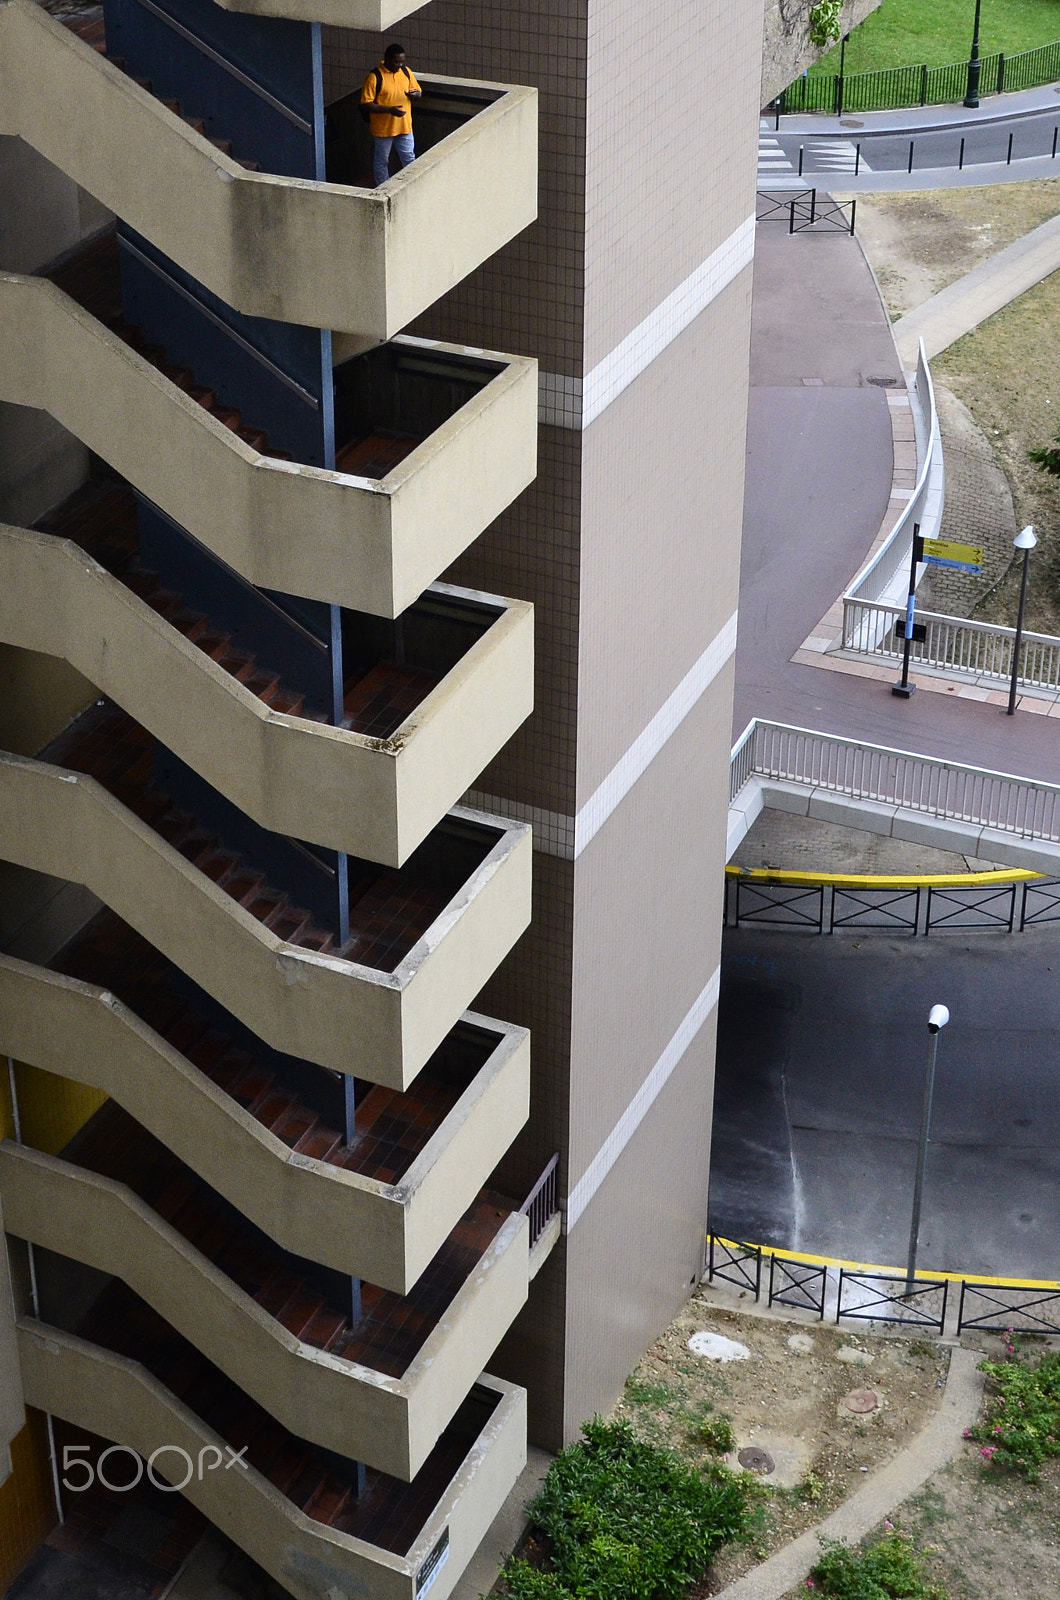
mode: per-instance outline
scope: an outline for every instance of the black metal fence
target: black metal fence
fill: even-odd
[[[781,222],[787,225],[789,234],[805,232],[854,234],[856,218],[857,199],[840,202],[813,187],[794,193],[789,190],[771,191],[759,190],[756,199],[756,221],[761,222]]]
[[[1060,1286],[1030,1283],[997,1284],[977,1280],[916,1277],[911,1284],[901,1271],[871,1272],[849,1267],[830,1268],[824,1264],[708,1232],[704,1257],[704,1275],[709,1283],[721,1282],[759,1301],[766,1292],[768,1306],[779,1305],[810,1312],[820,1320],[826,1317],[830,1272],[835,1286],[835,1322],[862,1320],[944,1333],[952,1288],[960,1287],[956,1332],[971,1330],[1060,1335]]]
[[[1022,932],[1028,927],[1060,920],[1060,879],[1037,879],[995,884],[902,886],[803,884],[726,876],[724,919],[727,927],[753,925],[830,934],[843,930],[878,932],[915,936],[946,932],[965,933],[981,931]]]
[[[1030,1332],[1053,1335],[1060,1334],[1060,1290],[1046,1290],[1039,1286],[1001,1285],[980,1282],[964,1281],[961,1287],[958,1317],[958,1334],[965,1329],[999,1332]]]
[[[904,1276],[866,1273],[840,1268],[836,1320],[866,1320],[935,1329],[941,1336],[945,1325],[949,1281],[915,1278],[912,1283]]]
[[[520,1208],[520,1212],[528,1216],[530,1228],[529,1244],[532,1249],[544,1232],[549,1223],[559,1210],[558,1172],[559,1154],[555,1153],[552,1157]]]
[[[804,74],[781,93],[773,107],[779,115],[821,112],[832,114],[954,103],[963,99],[967,91],[968,61],[937,67],[920,64],[844,75]],[[1009,56],[1000,51],[980,58],[979,96],[1029,89],[1060,79],[1060,41]]]

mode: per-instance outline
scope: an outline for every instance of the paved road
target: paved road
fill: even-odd
[[[927,1038],[926,1013],[937,1000],[949,1004],[953,1021],[941,1035],[932,1144],[924,1204],[921,1265],[941,1270],[1060,1279],[1060,928],[1043,928],[1019,934],[941,934],[899,941],[877,934],[815,935],[741,928],[725,934],[711,1182],[711,1222],[717,1231],[807,1252],[898,1265],[905,1260]]]
[[[964,166],[1014,162],[1013,180],[1020,175],[1020,163],[1027,159],[1052,157],[1054,136],[1057,140],[1056,162],[1060,163],[1060,98],[1054,107],[1035,115],[927,131],[873,131],[871,127],[834,134],[763,131],[760,137],[759,181],[797,173],[801,150],[804,175],[833,178],[835,174],[907,172],[913,143],[913,170],[958,167],[964,142]]]
[[[736,737],[754,716],[1060,783],[1060,720],[1022,711],[1010,719],[993,706],[930,693],[899,700],[878,682],[792,663],[789,659],[858,569],[882,520],[890,488],[892,457],[886,391],[868,380],[895,378],[899,371],[887,317],[857,240],[840,235],[788,235],[782,225],[760,224],[755,269],[747,487],[743,539],[740,623],[733,730]]]

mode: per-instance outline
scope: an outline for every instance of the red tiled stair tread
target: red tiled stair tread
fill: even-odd
[[[439,681],[437,675],[388,663],[380,663],[363,676],[345,687],[343,726],[368,737],[389,738],[422,702]]]
[[[336,470],[349,475],[382,479],[423,441],[423,437],[379,428],[364,437],[346,444],[336,452]]]
[[[364,1494],[356,1496],[356,1464],[316,1450],[288,1432],[116,1279],[98,1299],[77,1330],[80,1337],[140,1363],[234,1449],[246,1446],[246,1459],[303,1512],[314,1506],[317,1520],[401,1556],[405,1554],[465,1459],[474,1437],[474,1422],[457,1419],[446,1429],[412,1484],[367,1469]]]
[[[346,1325],[345,1281],[336,1274],[330,1279],[341,1299],[331,1302],[328,1291],[306,1276],[305,1264],[274,1245],[114,1103],[109,1101],[75,1137],[64,1154],[81,1166],[128,1185],[203,1255],[224,1269],[260,1306],[299,1339],[395,1377],[401,1377],[493,1241],[513,1207],[504,1198],[485,1190],[467,1211],[412,1290],[405,1297],[365,1285],[361,1323],[354,1330]]]
[[[136,509],[133,491],[104,482],[86,484],[60,506],[39,520],[35,527],[54,536],[73,540],[173,626],[261,699],[290,715],[301,715],[305,698],[283,682],[279,675],[258,664],[255,657],[235,643],[232,636],[202,613],[187,606],[181,593],[163,588],[155,574],[137,565]]]
[[[103,911],[55,959],[61,971],[112,991],[178,1050],[191,1035],[197,1041],[183,1053],[219,1088],[261,1120],[270,1093],[278,1087],[274,1072],[232,1043],[216,1023],[207,1023],[171,985],[167,962],[145,941],[110,911]],[[342,1129],[327,1126],[311,1108],[294,1102],[282,1123],[271,1130],[302,1154],[384,1182],[398,1182],[454,1108],[466,1081],[460,1069],[462,1059],[459,1044],[450,1045],[445,1059],[456,1061],[456,1074],[440,1060],[429,1062],[406,1093],[373,1086],[356,1107],[357,1140],[348,1148]],[[305,1131],[293,1139],[300,1123]]]

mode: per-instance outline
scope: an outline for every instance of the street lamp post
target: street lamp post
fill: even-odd
[[[929,1044],[915,1182],[907,1263],[906,1296],[913,1294],[918,1248],[923,1187],[928,1151],[939,1031],[949,1022],[950,1016],[947,1006],[939,1004],[931,1008],[928,1021]]]
[[[1026,526],[1016,537],[1013,542],[1016,549],[1023,552],[1023,566],[1015,636],[1013,650],[1012,671],[1007,715],[1014,715],[1016,707],[1021,649],[1028,580],[1030,551],[1036,547],[1037,539],[1032,526]]]
[[[971,51],[968,63],[966,95],[963,103],[967,108],[974,109],[979,107],[979,88],[981,67],[979,49],[980,23],[981,0],[976,0]]]

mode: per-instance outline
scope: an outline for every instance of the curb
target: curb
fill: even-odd
[[[779,1600],[808,1575],[819,1554],[821,1538],[858,1541],[925,1483],[932,1474],[952,1459],[963,1444],[963,1430],[973,1425],[980,1411],[985,1380],[977,1369],[980,1354],[954,1347],[941,1407],[912,1443],[882,1468],[832,1514],[744,1576],[720,1591],[714,1600]]]

